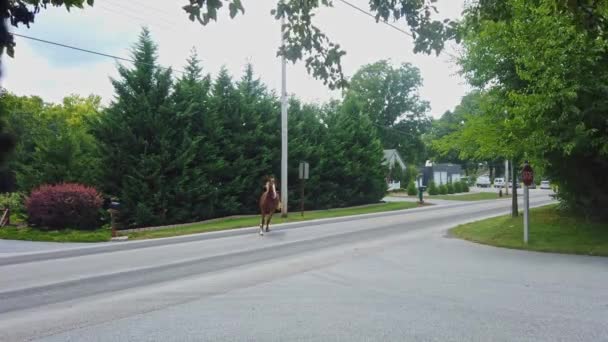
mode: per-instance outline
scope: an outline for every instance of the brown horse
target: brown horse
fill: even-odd
[[[261,196],[259,202],[260,209],[261,215],[261,221],[259,233],[260,235],[264,235],[264,222],[266,225],[265,231],[269,233],[269,226],[271,219],[273,215],[276,210],[280,209],[280,198],[276,190],[276,182],[274,177],[270,176],[271,177],[266,177],[265,188],[265,192]]]

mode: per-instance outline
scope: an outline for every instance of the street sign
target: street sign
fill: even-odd
[[[534,179],[534,173],[532,167],[526,162],[523,168],[522,173],[522,179],[523,183],[527,186],[529,186],[533,183]]]
[[[299,178],[301,181],[301,196],[300,201],[301,199],[301,215],[304,216],[304,194],[305,180],[309,178],[309,164],[306,162],[300,162],[299,169]]]
[[[306,162],[301,162],[299,166],[299,179],[308,179],[309,177],[309,164]]]

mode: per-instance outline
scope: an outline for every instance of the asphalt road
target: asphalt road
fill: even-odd
[[[76,248],[68,254],[44,255],[45,260],[23,257],[0,258],[0,341],[38,340],[43,341],[250,341],[334,340],[355,341],[387,340],[568,341],[608,341],[608,259],[602,258],[535,253],[487,247],[446,237],[444,231],[456,224],[509,212],[509,200],[457,203],[352,219],[337,219],[277,227],[268,235],[260,238],[250,229],[205,238],[197,237],[125,244],[118,250],[112,245],[102,245],[107,251]],[[549,203],[546,193],[535,193],[532,200],[533,205]]]

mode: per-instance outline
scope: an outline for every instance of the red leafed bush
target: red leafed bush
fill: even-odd
[[[103,201],[96,189],[79,184],[67,183],[66,184],[50,185],[44,185],[33,191],[26,201],[26,207],[28,215],[28,220],[31,225],[44,228],[57,229],[71,228],[82,229],[93,229],[98,227],[99,223],[100,211]]]

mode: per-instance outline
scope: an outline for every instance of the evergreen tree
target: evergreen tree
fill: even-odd
[[[180,156],[178,169],[181,170],[181,175],[170,179],[175,194],[174,202],[169,205],[173,210],[171,217],[178,222],[192,221],[206,219],[215,216],[218,202],[218,190],[213,178],[214,168],[222,161],[216,143],[219,127],[216,117],[212,116],[210,109],[210,98],[209,94],[211,83],[209,75],[204,75],[196,52],[194,48],[187,62],[184,75],[176,81],[172,98],[175,111],[175,119],[174,126],[180,128],[176,141],[174,155]]]
[[[239,110],[239,94],[226,68],[223,67],[212,86],[210,103],[213,117],[217,117],[219,128],[218,134],[213,142],[222,157],[215,167],[212,177],[217,183],[219,197],[221,201],[218,205],[218,214],[223,215],[242,213],[243,206],[240,200],[240,194],[244,191],[242,187],[241,176],[246,170],[241,170],[238,160],[243,156],[243,147],[239,142],[239,136],[244,131]]]
[[[385,195],[387,188],[384,178],[388,171],[382,164],[383,156],[383,151],[381,143],[375,134],[372,123],[367,114],[362,111],[355,101],[347,100],[333,117],[328,118],[329,131],[324,156],[321,162],[323,175],[323,184],[320,196],[330,196],[330,202],[338,206],[354,205],[377,202]]]
[[[240,130],[236,131],[235,141],[241,148],[241,156],[235,162],[233,168],[241,173],[238,179],[240,192],[239,201],[246,212],[258,212],[258,202],[261,191],[260,185],[264,176],[274,174],[280,182],[280,126],[279,103],[275,95],[270,94],[260,79],[255,78],[252,65],[248,64],[245,68],[245,73],[236,85],[239,95]]]
[[[3,167],[6,159],[15,146],[15,140],[14,136],[7,132],[6,127],[5,119],[6,113],[6,109],[4,105],[4,99],[5,93],[4,89],[0,89],[0,175],[7,175],[8,173]]]
[[[131,226],[157,225],[171,222],[169,207],[173,202],[175,193],[170,180],[181,175],[180,167],[192,157],[192,153],[176,154],[174,145],[181,143],[180,134],[181,127],[176,127],[176,121],[170,99],[170,92],[172,87],[171,70],[160,68],[157,63],[157,48],[147,29],[143,29],[138,41],[133,48],[132,56],[135,61],[132,69],[119,65],[120,78],[111,80],[116,93],[115,99],[106,112],[96,130],[96,134],[102,145],[102,152],[105,190],[120,197],[123,213]]]
[[[328,202],[325,190],[320,192],[321,186],[321,182],[324,176],[320,167],[323,156],[325,144],[327,137],[327,128],[321,123],[322,108],[316,106],[303,104],[295,98],[291,98],[289,104],[289,129],[288,133],[290,145],[288,150],[289,156],[289,202],[291,210],[300,210],[301,186],[299,178],[299,166],[300,162],[305,161],[309,163],[309,178],[306,182],[305,199],[305,210],[318,209],[323,209],[331,207],[331,203]]]

